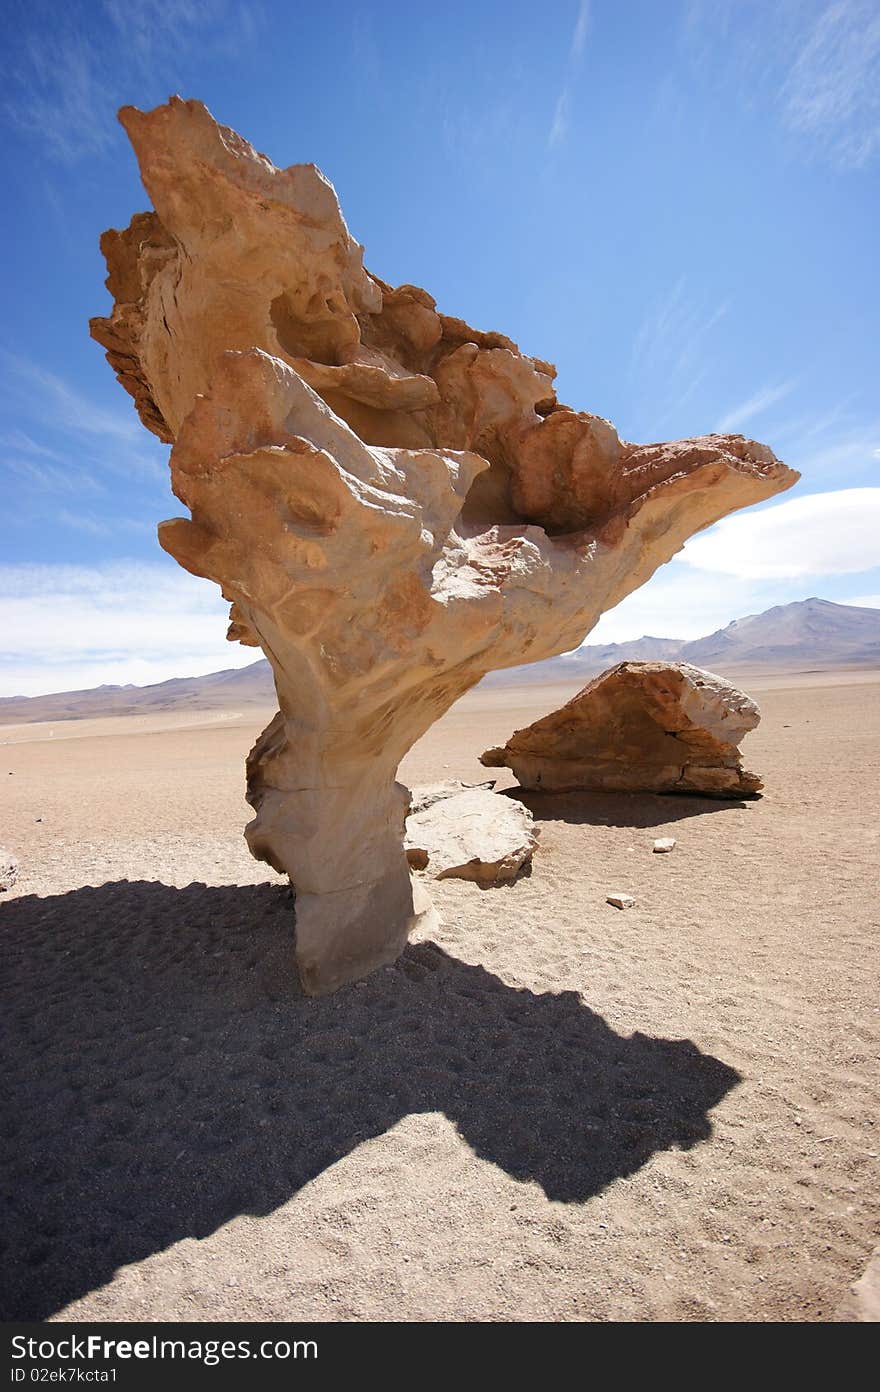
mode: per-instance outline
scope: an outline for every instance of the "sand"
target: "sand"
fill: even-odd
[[[878,1239],[877,791],[880,677],[821,675],[754,679],[764,722],[745,742],[746,762],[766,779],[765,798],[745,805],[653,796],[523,795],[542,831],[531,874],[494,891],[450,880],[432,886],[444,926],[373,978],[318,1002],[300,995],[291,964],[291,896],[278,877],[251,860],[244,845],[243,755],[263,722],[253,711],[78,721],[0,728],[0,839],[22,862],[19,883],[0,899],[6,1104],[3,1134],[2,1315],[7,1318],[355,1320],[832,1320]],[[472,692],[406,758],[406,781],[487,778],[476,756],[573,693],[572,687]],[[633,893],[638,905],[622,913],[604,902],[611,890]],[[652,855],[654,837],[676,837],[671,855]]]

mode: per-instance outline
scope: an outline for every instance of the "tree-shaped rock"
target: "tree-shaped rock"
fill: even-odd
[[[151,112],[121,111],[155,210],[102,237],[114,308],[90,327],[149,429],[170,444],[173,488],[192,516],[159,524],[160,544],[188,570],[216,581],[231,604],[230,638],[262,648],[273,667],[280,709],[248,758],[248,798],[257,813],[245,832],[253,854],[289,875],[296,890],[296,953],[305,989],[323,993],[397,957],[418,915],[432,912],[412,882],[402,842],[408,792],[394,780],[401,757],[444,711],[487,672],[575,648],[605,611],[639,586],[695,532],[731,511],[778,493],[798,478],[767,447],[733,435],[641,446],[622,442],[608,421],[557,403],[551,364],[523,355],[512,341],[441,314],[426,291],[406,285],[393,289],[366,271],[330,184],[312,164],[279,170],[199,104],[175,99]]]

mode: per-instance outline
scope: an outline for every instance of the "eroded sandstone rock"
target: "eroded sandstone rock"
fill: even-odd
[[[160,544],[188,570],[216,581],[231,604],[229,638],[263,648],[274,669],[280,709],[248,758],[249,846],[296,885],[296,954],[306,990],[327,991],[397,957],[419,912],[402,843],[407,794],[394,780],[401,757],[443,712],[489,670],[569,651],[605,611],[642,583],[701,526],[790,486],[797,477],[764,446],[737,436],[708,436],[672,444],[629,445],[606,420],[559,404],[550,363],[523,354],[511,340],[440,312],[428,292],[407,284],[394,289],[367,271],[328,180],[311,164],[280,170],[196,102],[174,99],[153,111],[121,110],[154,209],[102,237],[114,309],[91,328],[148,429],[172,444],[172,487],[192,515],[160,524]]]
[[[746,733],[758,724],[761,715],[754,701],[722,678],[685,663],[623,662],[593,680],[566,705],[512,735],[506,746],[485,751],[480,761],[488,767],[510,767],[523,788],[560,791],[574,790],[680,792],[727,798],[756,796],[764,785],[756,775],[742,769],[738,745]],[[655,842],[653,850],[672,850],[672,845]]]

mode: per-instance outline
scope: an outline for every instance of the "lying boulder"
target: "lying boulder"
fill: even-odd
[[[700,794],[724,799],[758,796],[763,781],[741,767],[740,740],[759,723],[760,713],[753,700],[718,676],[685,663],[623,662],[593,680],[566,705],[512,735],[504,747],[489,749],[480,758],[486,767],[510,767],[524,789],[558,791],[583,790]]]
[[[431,879],[458,878],[472,880],[484,886],[512,880],[531,859],[538,838],[531,812],[517,801],[478,786],[450,796],[441,796],[409,817],[406,824],[406,853],[412,869],[426,870]]]

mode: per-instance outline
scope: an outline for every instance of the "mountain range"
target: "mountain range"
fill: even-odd
[[[684,661],[734,677],[738,672],[825,670],[846,667],[880,667],[880,609],[842,605],[814,597],[744,617],[707,636],[691,641],[646,636],[623,644],[585,645],[571,654],[522,667],[489,673],[481,685],[494,687],[581,679],[585,681],[623,660],[661,660]],[[31,697],[0,698],[0,724],[179,711],[204,711],[276,706],[270,667],[265,658],[247,666],[196,677],[177,678],[149,686],[110,686]]]
[[[727,675],[750,670],[774,670],[797,671],[880,665],[880,609],[843,605],[815,597],[771,608],[736,620],[710,635],[690,641],[646,636],[622,644],[586,645],[565,656],[488,675],[484,684],[520,684],[582,676],[586,680],[623,661],[680,660]]]

